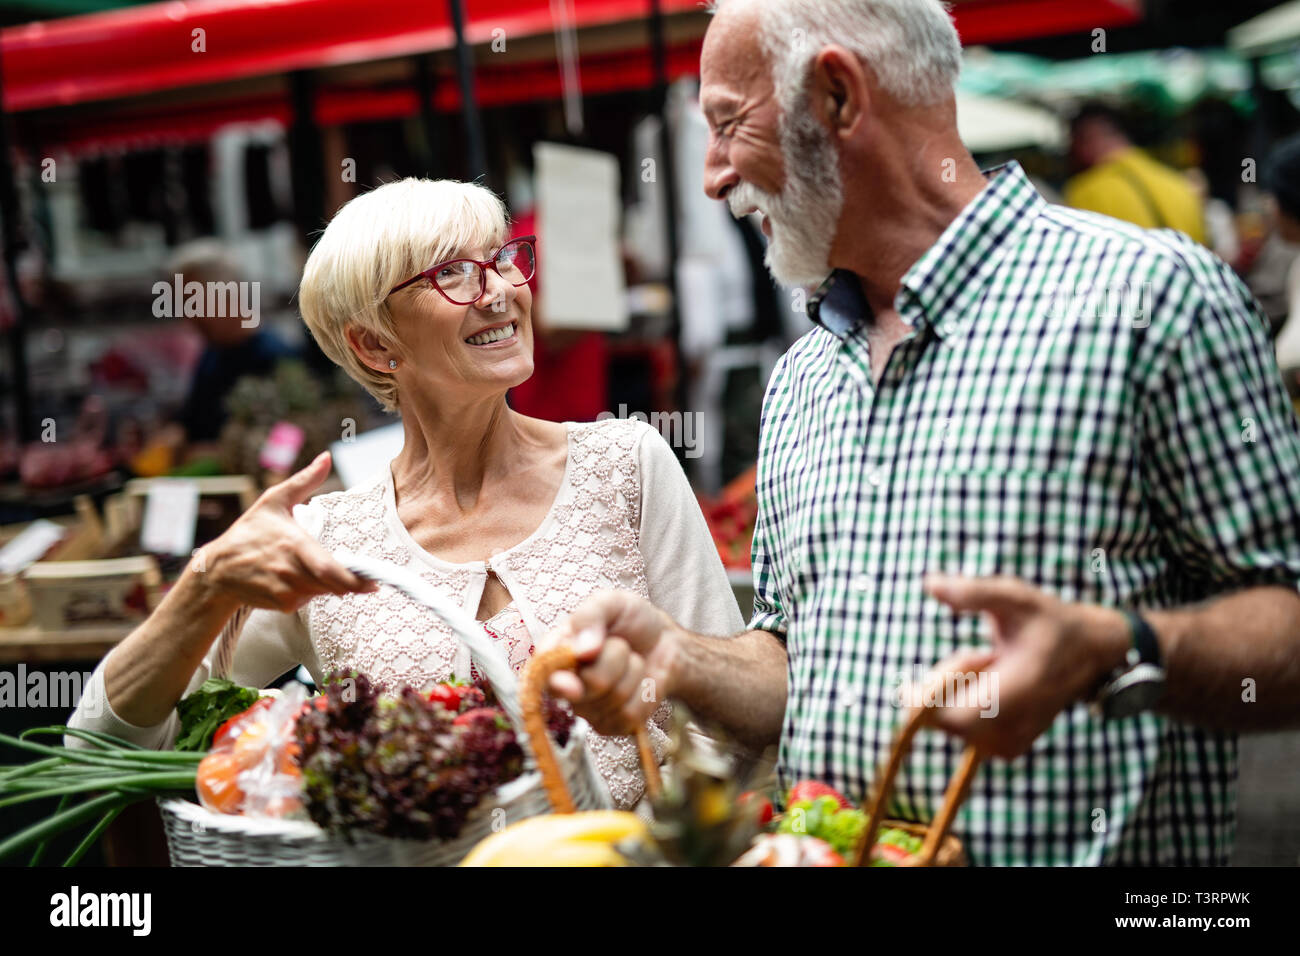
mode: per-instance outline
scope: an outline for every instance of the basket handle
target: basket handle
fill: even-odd
[[[542,698],[549,676],[556,671],[575,669],[578,663],[573,648],[562,644],[536,654],[529,660],[521,675],[520,702],[523,721],[548,799],[557,813],[572,813],[577,810],[557,761],[547,730]],[[658,766],[645,725],[639,725],[634,733],[648,793],[652,797],[658,796],[661,786]]]
[[[933,714],[933,708],[918,707],[912,708],[893,745],[888,762],[875,787],[868,817],[868,822],[858,846],[853,864],[860,867],[868,864],[871,851],[875,845],[883,822],[885,807],[892,793],[895,778],[918,730],[930,722]],[[921,849],[908,865],[926,867],[931,865],[965,797],[981,759],[976,747],[972,745],[966,749],[957,772],[949,783],[938,814],[929,826]]]

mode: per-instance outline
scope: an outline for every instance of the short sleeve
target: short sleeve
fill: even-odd
[[[772,557],[774,544],[772,537],[771,509],[774,496],[771,492],[767,448],[773,432],[768,418],[772,408],[781,400],[790,353],[786,352],[776,364],[766,391],[760,423],[760,442],[756,474],[757,509],[751,551],[754,597],[753,613],[748,625],[750,630],[767,630],[784,643],[787,631],[787,620],[778,589]]]
[[[650,600],[686,628],[697,633],[730,637],[743,629],[745,623],[716,547],[692,489],[670,446],[656,430],[641,422],[642,435],[638,447],[642,493],[639,545],[645,563]]]
[[[1134,363],[1146,380],[1137,384],[1142,425],[1142,479],[1167,543],[1199,590],[1215,591],[1271,583],[1295,587],[1300,581],[1300,426],[1277,369],[1266,317],[1247,289],[1226,265],[1208,253],[1188,253],[1191,283],[1173,283],[1176,293],[1167,292],[1165,306],[1181,319],[1157,343],[1149,362]]]
[[[767,630],[784,642],[787,629],[787,623],[777,589],[769,556],[769,535],[766,518],[760,493],[760,503],[756,520],[751,553],[753,573],[754,601],[753,613],[748,626],[750,630]]]

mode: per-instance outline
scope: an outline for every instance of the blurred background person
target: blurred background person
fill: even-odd
[[[1156,161],[1132,143],[1117,110],[1093,101],[1082,106],[1072,120],[1070,130],[1070,163],[1078,171],[1064,186],[1065,204],[1075,208],[1104,214],[1147,228],[1171,228],[1181,231],[1203,245],[1207,242],[1202,202],[1192,187],[1180,173]]]
[[[188,395],[178,417],[190,458],[212,451],[227,417],[226,398],[239,380],[248,375],[269,376],[282,360],[300,358],[300,354],[258,320],[250,321],[238,315],[211,315],[205,308],[200,315],[187,317],[204,339],[204,347],[193,373]],[[200,239],[181,246],[172,258],[167,273],[169,277],[179,275],[183,286],[191,282],[242,283],[248,281],[239,260],[225,244],[215,239]]]
[[[1280,142],[1270,154],[1265,169],[1265,186],[1272,199],[1276,232],[1282,240],[1293,247],[1300,243],[1300,134]],[[1275,342],[1277,359],[1288,387],[1294,397],[1300,394],[1300,258],[1294,258],[1288,270],[1286,281],[1287,317]]]

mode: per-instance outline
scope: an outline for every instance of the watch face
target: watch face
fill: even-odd
[[[1152,709],[1163,694],[1165,677],[1163,669],[1149,664],[1141,664],[1115,679],[1104,691],[1101,702],[1103,714],[1108,718],[1121,718],[1135,715]]]

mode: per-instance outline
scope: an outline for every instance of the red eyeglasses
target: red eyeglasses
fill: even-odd
[[[516,287],[524,285],[533,277],[535,270],[535,248],[536,236],[524,236],[509,240],[490,259],[483,261],[466,258],[457,259],[437,264],[392,288],[390,295],[422,279],[427,279],[440,294],[453,304],[466,305],[479,301],[486,291],[486,270],[490,268]]]

